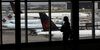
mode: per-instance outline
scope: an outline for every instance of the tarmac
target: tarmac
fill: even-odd
[[[15,30],[11,30],[7,29],[6,30],[2,30],[2,37],[3,41],[2,39],[3,43],[4,44],[14,44],[15,42]],[[33,35],[29,34],[30,33],[28,29],[28,41],[29,42],[45,42],[49,41],[49,36],[41,35]],[[21,43],[25,43],[26,40],[25,35],[25,30],[21,30]],[[78,38],[81,40],[86,39],[92,39],[92,36],[87,36],[89,37],[82,37]],[[53,39],[55,38],[52,38],[52,41],[62,41],[62,39],[57,38]],[[100,37],[100,36],[96,36],[96,39],[99,39]]]
[[[2,30],[2,32],[3,44],[10,44],[15,43],[15,30]],[[36,36],[38,35],[30,35],[28,30],[28,42],[40,42],[49,41],[49,38],[46,37],[41,35]],[[26,39],[25,41],[25,30],[21,30],[21,42],[24,43],[25,43]]]

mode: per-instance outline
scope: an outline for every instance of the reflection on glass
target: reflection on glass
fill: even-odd
[[[80,39],[88,39],[92,37],[92,2],[87,1],[89,2],[81,1],[83,2],[79,2],[79,35]]]
[[[69,2],[52,2],[51,5],[51,12],[52,10],[51,17],[52,22],[56,25],[53,25],[51,22],[51,26],[54,26],[53,28],[56,28],[54,27],[59,28],[55,30],[51,29],[52,31],[51,32],[52,36],[50,37],[52,37],[52,41],[61,41],[63,36],[62,32],[59,30],[63,24],[63,17],[66,16],[69,18],[70,25],[71,23],[71,3]]]
[[[95,1],[97,2],[93,3],[95,4],[95,14],[94,12],[95,16],[95,36],[96,34],[95,38],[100,38],[100,32],[99,34],[100,30],[100,9],[99,11],[100,7],[100,2]]]
[[[11,3],[9,2],[2,2],[2,32],[3,36],[2,34],[3,38],[3,44],[6,44],[15,43],[15,21],[14,14],[11,7]]]
[[[27,15],[28,15],[28,19],[27,20],[28,21],[27,24],[28,26],[27,27],[28,27],[28,42],[43,42],[43,41],[49,41],[49,36],[48,35],[49,35],[49,31],[45,31],[45,28],[49,27],[49,19],[47,19],[48,16],[47,15],[49,14],[47,14],[48,13],[48,2],[29,2],[27,4],[28,7],[27,7]],[[39,14],[39,12],[42,12],[42,13]],[[50,29],[48,28],[48,29]],[[44,12],[44,13],[43,12]]]

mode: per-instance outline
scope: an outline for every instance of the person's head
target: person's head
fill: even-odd
[[[68,17],[66,16],[64,16],[63,20],[66,22],[68,22]]]

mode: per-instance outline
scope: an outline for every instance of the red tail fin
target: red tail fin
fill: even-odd
[[[13,17],[10,15],[8,15],[7,18],[10,19]]]
[[[39,12],[40,17],[42,25],[44,31],[49,31],[50,22],[51,22],[51,28],[52,32],[54,30],[59,30],[58,27],[53,23],[55,22],[50,21],[49,22],[50,18],[46,15],[47,14],[43,12]]]

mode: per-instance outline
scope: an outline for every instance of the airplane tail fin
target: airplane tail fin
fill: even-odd
[[[15,4],[12,2],[10,2],[11,7],[15,15]],[[20,12],[21,13],[22,13],[21,9]]]
[[[51,22],[51,31],[55,30],[59,30],[57,26],[55,25],[53,21],[48,21],[51,19],[45,14],[47,13],[44,12],[39,12],[40,17],[43,29],[43,31],[48,31],[50,28],[49,29],[50,23]]]

